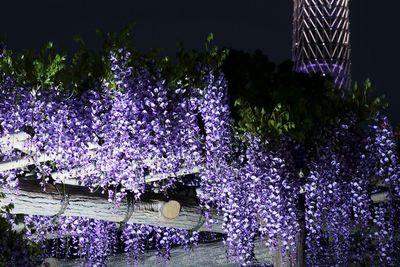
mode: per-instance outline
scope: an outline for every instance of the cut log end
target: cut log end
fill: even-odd
[[[55,267],[59,266],[58,261],[56,258],[46,258],[41,265],[41,267]]]
[[[390,198],[389,192],[379,192],[381,193],[376,193],[371,195],[371,198],[374,203],[379,203],[388,201]]]
[[[174,200],[172,200],[163,204],[160,210],[161,213],[164,218],[169,219],[174,219],[178,217],[180,212],[181,207],[180,203]]]

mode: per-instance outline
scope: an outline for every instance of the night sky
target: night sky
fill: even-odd
[[[73,51],[75,47],[72,37],[78,35],[82,37],[90,47],[96,49],[102,44],[95,32],[96,28],[105,31],[118,31],[131,22],[136,22],[133,32],[134,45],[143,52],[153,48],[163,48],[166,55],[174,55],[178,39],[183,42],[186,48],[201,49],[208,33],[213,32],[218,45],[252,52],[256,49],[260,49],[276,63],[291,58],[292,8],[292,0],[223,0],[179,1],[175,0],[163,1],[146,0],[142,1],[124,1],[118,0],[108,1],[66,0],[68,1],[41,0],[35,1],[5,0],[0,3],[0,38],[4,40],[9,48],[18,51],[24,48],[38,48],[47,41],[53,41],[60,50]],[[369,77],[377,89],[377,94],[385,94],[390,105],[387,111],[393,123],[400,123],[400,90],[398,81],[400,77],[400,22],[399,17],[400,1],[351,0],[351,24],[352,66],[353,80],[362,82]]]

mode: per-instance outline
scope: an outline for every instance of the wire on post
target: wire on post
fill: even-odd
[[[61,207],[59,211],[53,217],[54,219],[58,219],[60,216],[64,214],[68,207],[69,203],[69,195],[66,191],[65,184],[63,184],[63,189],[64,190],[60,191],[55,183],[52,183],[52,184],[58,193],[58,194],[62,195],[61,203]]]
[[[191,229],[192,232],[196,232],[197,231],[205,224],[206,220],[206,218],[201,214],[200,214],[198,222],[196,226]]]
[[[134,210],[134,206],[135,202],[131,192],[128,192],[127,197],[127,212],[123,221],[120,222],[120,228],[123,229],[128,221],[129,221],[133,214]]]
[[[61,216],[63,214],[64,214],[68,206],[69,202],[69,195],[64,192],[63,197],[61,201],[61,207],[59,211],[55,216],[57,218]]]

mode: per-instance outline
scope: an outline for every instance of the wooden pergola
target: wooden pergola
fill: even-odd
[[[68,172],[55,172],[50,174],[56,183],[63,185],[63,194],[53,185],[47,184],[45,188],[41,187],[33,172],[19,180],[20,186],[17,192],[0,189],[7,196],[0,200],[0,207],[12,203],[14,207],[11,212],[17,214],[53,216],[57,215],[74,216],[103,220],[119,223],[130,223],[179,228],[189,230],[210,231],[223,234],[220,224],[216,223],[210,228],[204,225],[204,220],[195,194],[190,195],[177,193],[166,198],[163,194],[153,193],[146,193],[142,195],[139,202],[124,202],[117,206],[109,202],[106,196],[98,192],[92,192],[86,187],[80,185],[79,180],[75,178],[76,174],[84,172],[95,174],[95,169],[76,168]],[[226,253],[227,248],[223,242],[216,242],[205,244],[200,244],[194,251],[186,252],[180,249],[173,249],[170,266],[198,266],[203,265],[210,266],[211,259],[215,259],[212,266],[235,266],[227,260]],[[17,149],[25,156],[0,163],[0,172],[18,169],[26,169],[36,163],[42,163],[55,159],[43,152],[31,151],[25,144],[31,138],[27,133],[21,132],[0,138],[0,147],[2,154]],[[304,266],[304,254],[303,250],[304,232],[299,238],[296,263],[283,263],[281,253],[269,251],[259,240],[256,245],[256,257],[259,263],[273,264],[275,266],[286,266],[290,264],[297,266]],[[201,166],[189,170],[183,169],[170,176],[181,177],[201,173]],[[140,260],[141,266],[154,266],[155,258],[149,254],[145,254]],[[124,266],[126,260],[124,255],[118,255],[112,258],[112,266]],[[381,202],[387,200],[389,196],[387,192],[382,192],[371,197],[374,202]],[[159,174],[145,176],[145,182],[150,183],[163,179],[169,178]],[[77,266],[69,261],[60,261],[60,266]],[[98,146],[94,144],[88,144],[89,150],[95,153]],[[221,222],[222,219],[215,215],[216,220]]]

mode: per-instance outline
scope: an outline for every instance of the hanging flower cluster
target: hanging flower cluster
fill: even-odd
[[[121,237],[125,245],[124,251],[128,257],[128,261],[132,262],[137,263],[140,255],[144,253],[146,248],[146,242],[149,236],[152,231],[152,227],[147,225],[141,225],[127,224],[124,229]]]
[[[185,230],[162,227],[151,226],[145,225],[127,224],[123,230],[121,238],[124,244],[124,249],[129,261],[136,265],[138,263],[140,255],[144,254],[147,249],[155,249],[159,262],[170,259],[172,248],[178,246],[186,250],[193,246],[197,245],[200,239],[198,232],[190,232]]]
[[[56,170],[88,187],[108,190],[110,199],[120,203],[128,190],[139,197],[144,188],[146,176],[156,175],[161,179],[170,177],[182,170],[190,171],[196,166],[201,166],[201,152],[199,127],[197,120],[197,101],[192,93],[183,87],[172,91],[168,89],[159,74],[152,74],[147,68],[140,69],[133,73],[132,69],[125,65],[131,54],[122,49],[110,54],[112,78],[104,80],[102,86],[88,91],[78,96],[65,97],[58,88],[20,88],[12,90],[12,81],[7,81],[2,86],[0,117],[2,129],[1,136],[7,138],[12,133],[18,133],[24,130],[33,136],[25,143],[24,151],[37,168],[37,176],[44,183],[48,182],[54,169],[45,162],[53,162]],[[15,170],[0,175],[7,178],[7,184],[14,187],[17,183]],[[1,160],[5,161],[23,156],[12,150],[6,153],[2,150]],[[175,180],[171,179],[163,188],[167,188]]]
[[[400,168],[395,144],[393,131],[386,117],[377,117],[373,125],[371,125],[365,148],[367,152],[366,160],[371,163],[369,169],[370,175],[378,178],[378,182],[388,194],[388,198],[385,203],[380,203],[374,206],[372,211],[373,221],[377,229],[374,233],[374,238],[377,242],[380,263],[388,265],[392,265],[398,263],[400,259],[396,258],[396,254],[395,228],[398,227],[398,223],[395,219],[398,215],[398,210],[396,200],[400,195],[400,178],[399,174]],[[374,188],[372,193],[381,193],[382,188]]]
[[[371,194],[379,194],[381,189],[376,184],[388,183],[391,187],[383,188],[389,193],[391,188],[395,189],[398,184],[397,172],[398,164],[393,139],[386,119],[377,119],[375,124],[369,127],[373,130],[355,133],[354,128],[354,120],[351,118],[344,121],[338,121],[338,126],[324,132],[326,142],[316,150],[315,156],[309,167],[310,173],[307,177],[305,187],[306,209],[305,217],[307,236],[307,264],[311,266],[327,265],[332,266],[347,266],[351,261],[361,263],[367,258],[371,261],[375,261],[373,250],[378,253],[380,264],[389,265],[394,265],[397,260],[395,256],[395,227],[398,223],[395,218],[398,211],[392,199],[380,200],[386,203],[372,203]],[[357,251],[352,256],[350,248],[353,247],[354,234],[358,235]],[[374,224],[377,230],[370,230]]]
[[[10,76],[2,77],[1,85],[0,104],[0,126],[2,141],[0,144],[1,151],[0,156],[0,161],[7,161],[22,156],[22,153],[9,148],[12,140],[5,138],[10,131],[12,133],[15,128],[22,128],[25,122],[23,118],[21,112],[25,111],[28,107],[23,104],[18,105],[17,102],[19,97],[25,97],[24,93],[21,95],[21,89],[17,89],[15,92],[11,90],[15,87],[15,81]],[[19,171],[15,170],[0,173],[0,185],[4,188],[10,189],[18,187],[18,182],[17,175]]]
[[[116,252],[122,249],[128,257],[128,263],[138,264],[139,256],[144,254],[147,250],[155,249],[158,257],[160,261],[166,260],[170,257],[171,249],[175,247],[181,247],[186,250],[191,246],[196,245],[199,240],[199,236],[197,232],[190,233],[189,231],[163,227],[156,227],[145,225],[126,224],[120,233],[115,223],[78,217],[72,217],[62,216],[58,218],[53,218],[42,216],[25,216],[24,222],[26,231],[25,234],[28,239],[36,243],[41,243],[45,249],[51,243],[51,250],[45,256],[58,257],[79,257],[85,259],[85,266],[106,266],[111,256],[115,255]]]
[[[366,148],[369,158],[367,159],[371,164],[370,170],[371,174],[381,178],[386,185],[390,185],[394,189],[394,193],[398,196],[400,196],[400,181],[398,157],[396,151],[396,147],[393,130],[387,118],[385,117],[378,117],[370,128],[370,132],[367,141]]]
[[[201,190],[199,196],[206,210],[206,218],[212,223],[209,212],[211,209],[211,205],[221,206],[220,201],[225,189],[219,185],[226,184],[230,176],[232,176],[231,169],[229,165],[229,161],[231,149],[230,145],[232,140],[231,131],[229,120],[229,108],[227,104],[227,85],[222,75],[216,78],[211,72],[206,78],[208,86],[204,90],[200,91],[202,98],[199,107],[202,117],[204,125],[204,130],[206,135],[205,144],[206,157],[204,170],[201,176]]]
[[[259,237],[271,250],[282,252],[285,261],[294,262],[301,231],[300,221],[304,211],[306,242],[306,258],[308,266],[347,266],[352,260],[353,225],[361,229],[361,245],[357,258],[360,262],[370,243],[375,246],[380,264],[393,265],[396,261],[395,229],[397,224],[397,207],[394,201],[400,194],[399,167],[392,132],[386,119],[378,119],[368,132],[356,131],[356,119],[351,116],[345,120],[338,120],[334,127],[322,129],[317,148],[302,149],[290,136],[283,136],[275,145],[250,132],[239,138],[235,135],[230,117],[227,82],[222,73],[199,66],[204,85],[199,87],[179,84],[174,88],[169,88],[161,73],[146,67],[130,68],[131,54],[123,48],[109,53],[109,72],[93,87],[80,94],[66,95],[56,84],[43,88],[39,86],[19,86],[12,77],[2,76],[0,96],[0,161],[9,161],[21,158],[27,159],[41,183],[62,182],[67,178],[94,191],[98,189],[108,194],[108,201],[120,204],[130,192],[138,201],[147,188],[165,191],[177,184],[179,172],[199,171],[198,196],[208,225],[219,223],[224,231],[230,259],[246,265],[254,261],[255,242]],[[126,224],[121,234],[114,223],[75,217],[63,217],[25,216],[26,236],[34,242],[46,245],[49,238],[57,238],[49,254],[56,257],[71,256],[85,257],[86,266],[104,266],[110,257],[115,254],[122,239],[124,251],[135,265],[141,255],[149,248],[155,248],[160,259],[168,259],[174,246],[188,247],[198,242],[199,234],[177,229],[143,225]],[[0,185],[8,190],[18,188],[18,178],[25,173],[19,169],[0,172]],[[372,177],[377,177],[389,193],[388,203],[372,204],[371,194],[379,193],[380,187],[372,182]],[[22,147],[12,148],[12,135],[26,132],[29,136]],[[305,204],[303,208],[300,194],[304,194]],[[375,228],[373,234],[368,229],[372,224]],[[299,157],[299,151],[308,151]],[[146,181],[152,177],[151,185]]]
[[[109,257],[115,253],[117,242],[116,237],[118,227],[113,223],[85,218],[73,217],[64,217],[56,218],[41,216],[25,216],[24,221],[26,230],[25,234],[28,239],[36,243],[42,244],[45,252],[49,242],[53,242],[49,254],[44,256],[58,257],[58,258],[67,256],[84,257],[86,262],[84,266],[104,266],[109,259]]]
[[[67,179],[74,179],[79,183],[95,190],[99,188],[108,193],[109,200],[119,204],[129,191],[138,199],[146,186],[146,177],[157,175],[159,181],[155,181],[153,185],[164,190],[174,184],[177,179],[177,173],[183,170],[188,172],[202,166],[203,149],[200,143],[205,137],[200,134],[199,118],[199,92],[203,89],[179,87],[172,90],[167,88],[161,74],[142,68],[133,70],[126,65],[131,56],[127,51],[121,49],[110,53],[110,64],[111,76],[102,80],[101,85],[77,95],[67,96],[56,86],[45,88],[29,86],[15,88],[16,84],[12,78],[6,77],[2,82],[1,89],[0,120],[1,124],[0,135],[5,141],[1,143],[0,161],[7,161],[26,157],[35,168],[35,172],[42,185],[51,182],[63,182],[59,176],[53,177],[54,172],[62,173]],[[115,249],[117,229],[113,223],[82,218],[62,217],[26,216],[27,235],[33,242],[45,244],[48,238],[60,239],[52,245],[51,255],[61,257],[69,255],[85,257],[88,266],[103,266]],[[188,236],[188,231],[143,225],[137,226],[128,225],[123,232],[123,237],[126,242],[126,251],[136,262],[138,253],[143,250],[143,242],[149,239],[153,241],[160,257],[168,258],[173,246],[180,245],[186,248],[198,240],[197,233]],[[18,188],[18,177],[25,173],[20,170],[12,170],[0,173],[2,188]],[[21,148],[13,149],[13,135],[27,132],[30,136]],[[144,232],[143,239],[135,237],[139,230]]]
[[[231,256],[239,262],[249,263],[253,260],[254,248],[254,242],[259,235],[272,250],[282,252],[285,258],[294,258],[297,236],[299,232],[298,217],[297,196],[300,189],[294,178],[290,160],[291,156],[284,153],[275,153],[268,149],[268,142],[262,142],[258,137],[249,135],[244,138],[246,145],[246,150],[237,164],[236,174],[226,184],[226,195],[224,196],[222,209],[224,213],[224,219],[223,228],[226,232]]]
[[[319,264],[333,265],[331,264],[346,265],[349,248],[349,239],[351,223],[351,217],[352,200],[350,180],[353,162],[353,157],[349,157],[346,150],[351,150],[354,137],[344,144],[343,143],[350,136],[349,130],[352,125],[352,121],[345,123],[339,122],[339,126],[323,134],[329,138],[322,146],[317,148],[316,157],[310,166],[310,173],[307,179],[305,187],[306,210],[305,215],[306,228],[308,232],[307,239],[307,261],[310,266],[315,266]],[[335,253],[336,263],[330,262],[330,258],[325,257],[326,248],[331,256]],[[327,241],[330,244],[324,245]]]
[[[295,183],[289,153],[282,149],[281,157],[267,148],[267,143],[263,143],[259,138],[250,135],[246,136],[238,157],[234,155],[233,137],[229,119],[229,111],[227,97],[227,86],[222,77],[216,78],[210,74],[208,86],[202,93],[203,97],[200,102],[201,111],[206,135],[205,143],[206,149],[206,164],[201,177],[201,190],[199,196],[206,211],[206,217],[209,223],[215,223],[214,219],[209,217],[211,210],[216,208],[223,216],[222,226],[227,236],[227,241],[229,248],[229,255],[232,260],[243,263],[250,263],[254,258],[254,242],[259,235],[265,240],[266,245],[276,250],[280,249],[288,256],[294,256],[296,237],[299,231],[297,205],[297,197],[299,190],[299,183]]]

